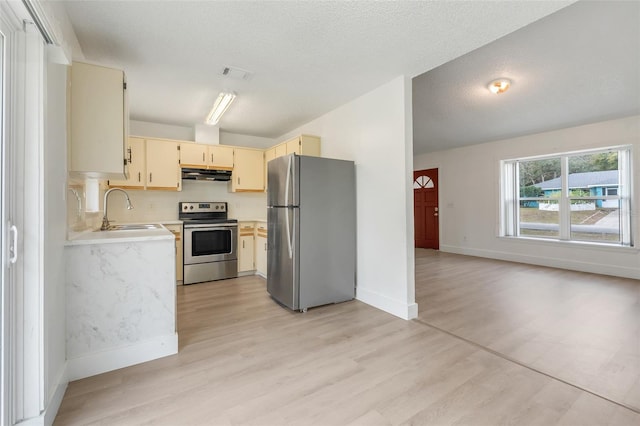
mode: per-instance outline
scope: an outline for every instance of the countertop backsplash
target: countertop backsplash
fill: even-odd
[[[228,193],[228,184],[224,182],[184,181],[182,191],[176,192],[171,191],[135,190],[126,190],[135,209],[127,210],[124,194],[113,193],[109,196],[108,207],[108,214],[110,221],[123,223],[132,222],[158,222],[178,219],[178,203],[182,201],[215,201],[228,203],[228,218],[266,218],[266,194],[246,192],[240,193]]]
[[[87,204],[86,184],[84,180],[69,178],[67,184],[66,198],[67,206],[67,234],[68,238],[74,234],[99,227],[102,219],[102,211],[91,212],[87,212],[86,208]],[[102,196],[106,187],[105,182],[100,182],[100,196]]]

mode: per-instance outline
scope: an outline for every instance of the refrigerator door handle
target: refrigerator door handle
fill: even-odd
[[[289,259],[292,259],[293,254],[291,237],[290,224],[289,214],[291,209],[287,207],[286,209],[285,222],[287,237],[288,249]]]
[[[284,204],[287,208],[289,205],[289,188],[290,186],[291,172],[292,156],[289,156],[288,159],[287,168],[287,172],[285,182],[285,195]]]
[[[289,156],[288,160],[287,169],[287,173],[285,183],[285,203],[286,213],[285,217],[287,237],[288,249],[289,258],[292,259],[293,253],[291,235],[289,213],[290,215],[289,200],[289,192],[291,172],[291,168],[292,156]]]

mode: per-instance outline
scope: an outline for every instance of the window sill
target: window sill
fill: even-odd
[[[640,248],[634,247],[596,243],[592,242],[572,241],[564,241],[558,240],[529,237],[498,236],[497,239],[512,242],[517,242],[527,244],[537,244],[547,246],[582,249],[601,251],[616,252],[628,254],[633,254],[640,253]]]

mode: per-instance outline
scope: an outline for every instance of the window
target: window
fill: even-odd
[[[586,242],[627,246],[633,246],[631,224],[631,148],[626,146],[530,158],[515,159],[502,161],[502,226],[501,235],[517,237]]]

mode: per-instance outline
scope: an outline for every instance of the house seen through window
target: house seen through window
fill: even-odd
[[[502,162],[502,235],[507,236],[575,241],[632,246],[630,147],[616,147],[596,151],[576,152],[551,156],[506,160]]]

